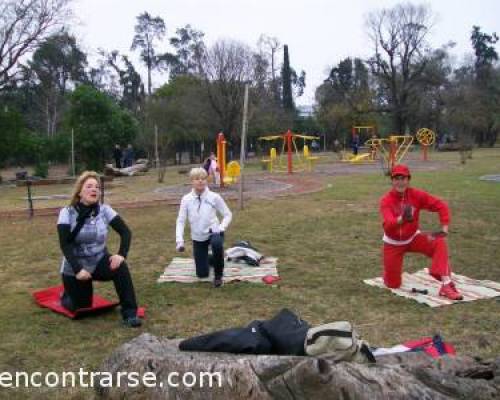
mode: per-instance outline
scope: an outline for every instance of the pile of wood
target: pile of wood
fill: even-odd
[[[105,164],[104,174],[107,176],[133,176],[145,173],[149,170],[149,161],[146,159],[138,159],[135,164],[129,167],[123,168],[116,168],[111,164]]]

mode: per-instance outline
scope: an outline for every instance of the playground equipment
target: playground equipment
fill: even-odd
[[[236,182],[241,173],[241,169],[239,163],[236,161],[232,161],[226,164],[226,147],[227,143],[223,133],[219,132],[216,139],[217,163],[219,171],[220,179],[220,187],[224,187],[225,184],[231,184]]]
[[[373,138],[366,141],[365,144],[371,147],[376,147],[381,155],[380,162],[385,173],[389,173],[395,164],[400,163],[406,155],[413,141],[413,136],[407,135],[392,135],[387,138]]]
[[[395,164],[400,163],[407,153],[414,140],[413,136],[409,135],[392,135],[387,138],[375,138],[367,140],[365,144],[373,148],[377,148],[380,152],[382,165],[384,172],[389,173]],[[427,162],[427,155],[428,147],[434,143],[436,135],[433,131],[427,128],[420,128],[415,135],[418,142],[421,144],[423,153],[423,160]]]
[[[317,156],[312,156],[309,150],[309,148],[307,144],[304,144],[303,149],[303,154],[304,158],[307,162],[308,170],[310,171],[314,170],[315,165],[316,161],[320,158]]]
[[[341,161],[357,164],[368,162],[373,162],[377,157],[378,152],[381,155],[380,160],[382,167],[386,173],[392,170],[392,167],[403,160],[414,141],[414,137],[410,135],[391,135],[387,138],[371,138],[365,141],[364,145],[370,148],[370,153],[352,154],[343,151]],[[415,135],[416,139],[422,147],[423,156],[423,160],[427,162],[428,156],[428,148],[434,144],[436,136],[434,132],[427,128],[420,128]],[[363,129],[367,129],[370,132],[375,133],[373,126],[354,126],[352,129],[353,136]]]
[[[296,172],[303,170],[312,170],[314,164],[318,157],[311,156],[309,149],[305,143],[308,140],[315,140],[320,138],[316,136],[304,135],[293,133],[289,130],[283,134],[259,137],[258,140],[268,141],[283,140],[281,151],[278,156],[275,146],[270,149],[269,157],[260,161],[266,164],[270,172],[276,171],[279,172],[287,172],[290,174],[294,173],[293,162],[293,152],[294,152],[300,167],[294,171]],[[297,146],[296,139],[303,139],[304,143],[303,154],[300,153]],[[283,159],[286,152],[287,160],[286,167]]]
[[[237,182],[237,178],[240,177],[241,172],[241,168],[239,163],[236,161],[232,161],[227,164],[227,165],[225,169],[226,173],[226,175],[224,178],[224,183],[228,184],[232,184]]]
[[[376,159],[377,147],[375,146],[370,146],[370,152],[366,153],[358,154],[359,144],[361,140],[359,136],[360,136],[361,132],[366,131],[371,137],[376,133],[376,129],[374,125],[368,125],[364,126],[353,126],[351,131],[352,135],[352,148],[353,152],[349,154],[346,150],[342,152],[341,161],[346,162],[357,163],[372,162]],[[366,145],[368,141],[365,141],[365,145]]]
[[[226,141],[223,133],[219,132],[216,139],[217,161],[219,171],[220,179],[220,186],[223,187],[224,185],[224,181],[226,161],[226,146],[227,142]]]
[[[424,161],[428,161],[428,148],[434,144],[436,136],[434,132],[431,130],[427,128],[422,128],[417,131],[416,136],[417,141],[419,142],[422,147],[422,157]]]

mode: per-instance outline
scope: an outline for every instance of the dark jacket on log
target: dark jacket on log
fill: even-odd
[[[302,320],[296,315],[288,309],[282,309],[276,316],[269,320],[261,321],[254,321],[244,328],[233,328],[219,331],[208,334],[195,337],[182,341],[179,345],[179,349],[185,351],[202,351],[253,354],[298,355],[305,355],[304,350],[304,342],[307,332],[310,327],[308,323]]]

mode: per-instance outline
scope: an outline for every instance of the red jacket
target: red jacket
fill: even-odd
[[[409,240],[419,228],[419,214],[421,209],[433,212],[438,212],[441,225],[448,225],[450,220],[450,215],[448,206],[445,202],[438,198],[433,196],[422,190],[408,187],[404,193],[400,193],[394,189],[385,194],[380,201],[380,211],[383,221],[384,234],[392,240],[401,241]],[[405,221],[401,224],[397,224],[398,217],[402,215],[403,209],[406,204],[410,204],[413,208],[413,222]]]

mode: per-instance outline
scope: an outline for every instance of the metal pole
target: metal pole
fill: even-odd
[[[240,171],[239,194],[239,209],[242,210],[244,206],[243,201],[243,173],[245,157],[245,150],[247,129],[248,121],[247,122],[248,106],[248,95],[249,85],[245,83],[244,101],[243,112],[242,133],[240,151]]]
[[[32,183],[31,180],[28,179],[26,182],[28,195],[29,211],[29,217],[32,218],[34,214],[33,202],[32,195],[31,187]]]
[[[288,174],[292,174],[293,172],[293,168],[292,149],[292,134],[290,130],[289,129],[285,135],[287,147],[287,158]]]
[[[156,168],[159,168],[160,162],[159,158],[158,143],[158,128],[156,124],[155,125],[155,160]]]
[[[73,177],[76,176],[75,156],[74,149],[74,130],[72,127],[71,132],[71,155],[72,173]]]

